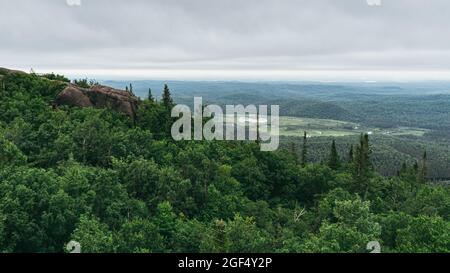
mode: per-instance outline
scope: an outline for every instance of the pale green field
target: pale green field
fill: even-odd
[[[337,137],[354,135],[358,135],[362,133],[367,133],[375,135],[379,134],[386,135],[394,135],[392,136],[407,135],[422,136],[429,130],[418,128],[412,128],[402,127],[391,129],[385,129],[365,127],[355,123],[343,121],[323,119],[302,118],[294,117],[280,117],[280,135],[285,136],[303,136],[304,132],[307,132],[308,137],[317,137],[321,136],[328,137]]]
[[[304,132],[306,131],[309,137],[328,136],[336,136],[334,137],[353,135],[361,133],[359,124],[354,123],[334,120],[320,119],[305,118],[289,117],[280,117],[280,135],[287,136],[303,136]]]
[[[284,116],[280,118],[280,126],[279,135],[284,136],[302,137],[306,131],[308,137],[339,137],[355,135],[359,135],[362,133],[368,133],[371,135],[385,135],[398,136],[405,135],[422,136],[429,130],[418,128],[413,128],[401,127],[390,129],[383,129],[371,127],[366,127],[356,123],[344,121],[325,119],[304,118],[296,117],[288,117]],[[234,120],[233,116],[226,116],[225,118],[226,122],[238,121],[239,125],[245,126],[245,118],[241,116]],[[250,123],[256,126],[257,119],[250,119]],[[266,123],[267,119],[261,122]]]

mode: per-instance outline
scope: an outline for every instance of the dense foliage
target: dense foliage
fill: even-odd
[[[373,135],[371,137],[372,160],[375,170],[379,173],[385,176],[392,176],[396,175],[404,163],[408,165],[413,165],[421,159],[424,151],[428,151],[428,179],[435,181],[446,181],[450,180],[450,147],[442,143],[426,140],[422,137],[406,136],[395,136]],[[330,144],[335,139],[337,151],[343,158],[347,158],[351,146],[358,142],[358,136],[345,136],[341,137],[313,137],[308,139],[308,160],[312,163],[322,163],[328,161],[330,153]],[[282,147],[286,149],[292,149],[292,143],[302,143],[302,138],[298,137],[281,137]],[[300,145],[296,145],[295,150],[300,158],[302,153]]]
[[[425,164],[404,166],[395,177],[382,177],[372,170],[370,141],[367,136],[348,144],[355,146],[353,155],[344,154],[330,142],[324,146],[330,155],[323,164],[310,163],[305,155],[312,156],[307,142],[302,147],[301,157],[289,149],[271,153],[261,152],[256,142],[175,142],[169,137],[171,97],[167,87],[159,104],[153,98],[142,101],[135,122],[121,114],[104,109],[52,107],[52,100],[66,83],[35,75],[19,74],[5,74],[0,81],[0,252],[63,252],[67,243],[72,240],[79,241],[83,252],[364,252],[369,241],[380,241],[384,252],[450,252],[450,191],[449,187],[427,184],[423,176]]]
[[[429,178],[437,180],[450,180],[450,107],[449,82],[375,83],[316,83],[294,82],[205,82],[171,81],[170,86],[174,102],[192,105],[194,96],[201,96],[205,102],[222,105],[231,104],[280,105],[280,112],[282,116],[319,119],[329,119],[354,123],[336,127],[328,125],[307,124],[297,136],[302,137],[302,131],[332,131],[336,128],[344,129],[352,133],[375,131],[371,138],[373,150],[373,162],[376,170],[383,175],[395,175],[404,162],[411,164],[421,157],[424,150],[429,151]],[[327,161],[331,139],[320,136],[310,140],[310,149],[311,162]],[[149,86],[153,89],[155,98],[162,96],[164,81],[133,81],[134,94],[147,99]],[[359,142],[354,136],[343,136],[338,133],[334,135],[339,153],[347,154],[349,144]],[[425,136],[411,132],[400,135],[394,132],[400,129],[424,130]],[[108,81],[107,84],[120,88],[129,83],[121,81]],[[287,139],[284,143],[300,142],[296,139]],[[293,125],[292,130],[299,129]]]

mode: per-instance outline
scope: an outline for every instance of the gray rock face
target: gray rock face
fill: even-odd
[[[61,92],[54,101],[58,105],[65,105],[83,107],[87,107],[108,108],[124,113],[133,119],[135,118],[137,109],[139,102],[138,98],[126,91],[100,85],[95,85],[88,89],[82,88],[72,84],[71,84]]]
[[[55,105],[65,105],[83,107],[87,107],[108,108],[124,113],[134,120],[139,101],[137,97],[126,91],[100,85],[95,85],[88,89],[82,88],[73,84],[68,84],[66,88],[55,98]],[[24,72],[0,67],[0,82],[4,76],[16,73],[28,74]]]

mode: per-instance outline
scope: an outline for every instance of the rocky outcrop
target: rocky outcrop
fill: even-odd
[[[124,113],[134,119],[136,115],[139,99],[127,91],[115,89],[110,87],[99,85],[95,85],[88,89],[77,87],[79,86],[71,84],[66,88],[56,97],[55,102],[58,105],[65,105],[82,107],[86,107],[109,108]]]
[[[56,106],[61,105],[65,105],[83,107],[87,107],[108,108],[124,113],[133,119],[135,118],[139,100],[137,97],[126,91],[100,85],[95,85],[88,89],[80,87],[74,84],[68,84],[65,82],[60,82],[68,85],[62,92],[60,92],[54,101]],[[28,74],[24,72],[0,67],[0,83],[5,76],[13,74]]]
[[[26,73],[21,71],[8,69],[6,68],[0,67],[0,75],[1,75],[5,76],[3,75],[14,74],[26,74]]]
[[[4,77],[10,74],[17,74],[22,73],[20,74],[25,74],[25,73],[21,71],[8,69],[6,68],[0,67],[0,81],[2,81]]]

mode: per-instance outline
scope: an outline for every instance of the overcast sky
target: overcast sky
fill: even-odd
[[[81,0],[0,0],[0,66],[29,70],[33,68],[38,72],[54,71],[72,76],[86,76],[102,78],[148,78],[192,79],[331,80],[347,79],[374,80],[441,79],[450,79],[450,0],[382,0],[382,6],[369,6],[366,0],[82,0],[80,5],[67,5]]]

